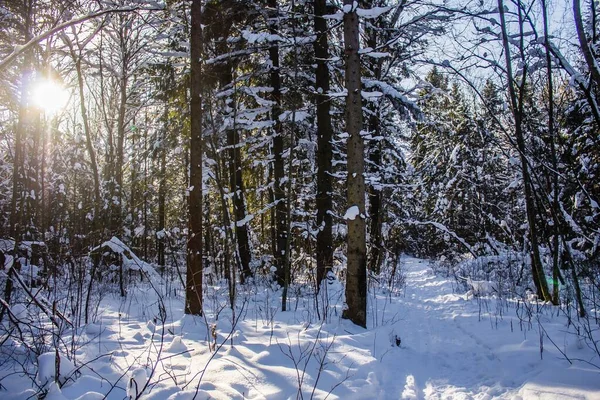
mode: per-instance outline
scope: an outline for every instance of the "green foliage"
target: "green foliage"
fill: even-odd
[[[416,206],[413,217],[420,223],[426,223],[419,230],[421,239],[417,245],[421,252],[431,256],[450,251],[465,252],[484,244],[492,237],[502,237],[501,223],[505,218],[502,189],[507,167],[498,147],[499,140],[492,124],[485,119],[479,119],[468,106],[461,88],[455,83],[450,85],[447,78],[434,67],[426,77],[431,86],[421,92],[421,105],[425,119],[418,123],[411,139],[411,162],[414,168],[413,183],[415,188]],[[500,105],[496,91],[488,83],[486,95],[490,98],[490,108],[495,107],[497,112]],[[456,237],[462,239],[470,248],[465,247]],[[446,230],[439,230],[440,225]]]

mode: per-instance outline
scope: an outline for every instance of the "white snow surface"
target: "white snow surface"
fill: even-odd
[[[57,360],[55,351],[51,351],[40,355],[38,358],[38,373],[36,379],[38,383],[43,387],[52,383],[54,383],[56,372],[56,360]],[[63,385],[71,379],[75,379],[73,373],[76,369],[74,364],[66,357],[60,354],[59,373],[58,381]],[[58,393],[60,393],[59,389]]]
[[[44,398],[46,400],[67,400],[67,398],[63,395],[61,390],[58,385],[54,382],[51,382],[49,386],[47,394]]]
[[[344,216],[343,215],[343,219],[348,220],[354,220],[360,213],[359,207],[355,205],[348,208]]]
[[[167,350],[168,352],[179,353],[185,352],[189,350],[188,349],[187,346],[183,343],[182,338],[179,336],[175,336],[172,341]]]
[[[148,378],[146,370],[143,368],[138,368],[133,370],[129,378],[127,389],[127,399],[138,399],[139,395],[143,393],[143,389],[146,384]]]
[[[343,285],[334,278],[324,285],[321,294],[330,300],[325,323],[317,320],[312,296],[291,300],[291,311],[279,312],[280,292],[262,288],[248,295],[240,287],[239,304],[245,307],[237,323],[232,325],[232,315],[227,304],[226,288],[209,287],[204,306],[205,317],[183,316],[183,296],[163,296],[168,314],[165,324],[158,320],[157,295],[143,285],[132,289],[126,302],[110,296],[101,303],[96,324],[104,329],[82,329],[76,365],[87,363],[76,380],[60,388],[52,388],[51,395],[61,399],[122,399],[136,395],[135,390],[148,384],[143,398],[148,400],[215,399],[279,399],[302,398],[325,399],[502,399],[519,400],[548,399],[600,399],[600,369],[578,359],[599,365],[598,357],[575,337],[565,318],[549,305],[528,302],[534,312],[531,324],[516,317],[516,302],[504,299],[500,304],[494,296],[469,297],[455,293],[456,281],[435,276],[426,261],[403,256],[401,266],[406,278],[406,287],[401,293],[369,293],[368,329],[364,329],[342,319]],[[2,399],[25,399],[37,393],[29,379],[18,374],[9,374],[3,365],[0,378],[5,390],[0,395]],[[40,360],[39,383],[52,381],[54,365],[52,351]],[[571,366],[551,343],[548,336],[574,361]],[[214,353],[209,346],[214,342],[210,327],[216,325],[217,349]],[[545,331],[543,360],[540,356],[540,326]],[[60,367],[72,368],[66,361]]]

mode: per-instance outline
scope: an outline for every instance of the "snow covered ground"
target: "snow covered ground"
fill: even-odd
[[[224,295],[206,296],[205,306],[210,309],[205,318],[184,317],[181,297],[164,297],[164,309],[148,287],[132,288],[126,303],[115,296],[106,298],[99,309],[96,323],[84,327],[74,338],[76,374],[71,372],[71,364],[61,364],[71,375],[60,390],[53,382],[46,399],[113,399],[134,398],[141,392],[146,399],[325,399],[600,399],[600,367],[600,362],[591,349],[567,328],[566,317],[553,308],[542,304],[473,297],[455,293],[456,285],[452,279],[434,276],[426,261],[405,257],[401,264],[406,277],[406,288],[398,297],[381,294],[369,298],[369,328],[364,330],[340,318],[342,286],[336,281],[327,286],[330,304],[326,323],[319,323],[311,298],[292,299],[292,311],[280,312],[278,295],[263,288],[239,298],[238,320],[232,330],[232,315]],[[36,393],[30,381],[16,374],[2,379],[1,399],[25,399]],[[53,358],[45,353],[37,383],[52,382]],[[0,369],[0,378],[10,370],[6,365]],[[571,359],[571,365],[562,353]]]

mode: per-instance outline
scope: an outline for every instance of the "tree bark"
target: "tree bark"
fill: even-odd
[[[281,114],[281,85],[279,51],[279,45],[274,41],[269,48],[269,55],[271,63],[270,78],[272,90],[271,96],[274,103],[271,117],[274,125],[273,134],[272,150],[273,154],[273,196],[275,204],[275,209],[274,213],[275,221],[275,253],[274,257],[277,270],[275,274],[276,279],[280,286],[284,287],[285,281],[286,249],[287,233],[287,227],[286,218],[288,206],[283,183],[285,176],[283,154],[284,149],[282,124],[279,118]],[[271,10],[271,20],[269,24],[269,30],[272,35],[277,34],[278,28],[277,20],[278,14],[278,4],[276,0],[268,0],[268,6]]]
[[[355,8],[344,12],[344,47],[346,59],[345,74],[345,83],[347,92],[345,113],[346,129],[349,136],[347,143],[347,184],[348,208],[357,207],[360,214],[347,220],[348,231],[347,244],[347,271],[345,295],[347,307],[344,311],[343,317],[362,327],[366,327],[367,285],[366,272],[365,200],[364,165],[364,144],[361,135],[362,123],[361,78],[360,58],[358,53],[359,47],[359,21]],[[353,0],[344,0],[344,8],[353,7]]]
[[[187,255],[186,299],[185,314],[202,315],[202,276],[203,272],[202,257],[202,155],[203,148],[202,127],[203,116],[202,111],[201,86],[202,72],[201,61],[203,41],[201,24],[202,8],[201,0],[193,0],[191,6],[191,22],[190,45],[191,59],[190,66],[190,93],[191,97],[190,104],[190,177],[188,202],[189,220]]]
[[[21,228],[21,215],[23,211],[19,205],[19,200],[22,196],[23,182],[22,176],[24,171],[23,164],[23,141],[26,135],[27,123],[26,119],[28,115],[26,100],[22,97],[25,97],[29,78],[28,79],[27,72],[23,72],[21,86],[21,104],[19,105],[18,120],[15,129],[15,145],[13,163],[13,175],[11,205],[10,228],[10,235],[18,242]],[[25,53],[24,71],[28,71],[30,64],[30,58],[29,53]]]
[[[368,261],[368,269],[374,273],[379,274],[382,261],[383,261],[383,247],[381,231],[382,215],[382,194],[380,189],[374,184],[370,184],[368,189],[369,203],[370,233],[370,245]],[[373,175],[377,173],[378,168],[381,164],[381,141],[373,139],[370,143],[370,150],[369,159]],[[371,115],[369,119],[369,130],[372,137],[380,137],[379,123],[377,115]]]
[[[122,203],[123,197],[123,172],[124,154],[125,132],[126,130],[125,123],[127,96],[127,63],[124,56],[121,72],[122,75],[119,84],[119,104],[117,122],[117,138],[114,171],[114,181],[113,192],[110,200],[112,208],[111,223],[111,234],[118,236],[121,233],[123,221],[122,214],[123,207]]]
[[[81,54],[77,55],[70,41],[67,42],[70,50],[71,56],[75,62],[80,102],[80,108],[86,140],[86,147],[90,160],[90,165],[92,169],[94,184],[94,214],[93,225],[94,227],[99,216],[98,212],[101,200],[100,191],[100,185],[99,172],[97,163],[95,149],[94,151],[91,135],[91,131],[85,101],[83,75],[81,65]]]
[[[17,248],[20,234],[21,224],[21,217],[23,210],[19,208],[18,200],[22,197],[24,168],[24,163],[23,140],[26,139],[26,134],[28,122],[28,104],[27,94],[34,55],[32,49],[24,53],[23,64],[21,68],[21,100],[19,105],[18,118],[15,130],[15,146],[13,164],[13,175],[11,205],[10,226],[10,234],[15,240],[15,249]],[[25,40],[29,40],[31,36],[31,29],[33,10],[33,1],[27,1],[24,30],[26,35]]]
[[[316,86],[317,92],[316,97],[317,119],[317,192],[316,196],[317,222],[318,229],[316,247],[317,275],[317,291],[327,273],[332,268],[333,262],[332,209],[332,138],[333,132],[330,113],[331,107],[331,101],[328,93],[330,89],[330,76],[328,66],[329,52],[327,22],[323,16],[327,14],[326,0],[315,0],[314,7],[314,26],[317,37],[314,43],[314,47],[316,62]]]
[[[538,296],[546,301],[551,301],[551,299],[540,256],[538,238],[536,228],[536,213],[533,194],[533,184],[530,176],[526,152],[526,148],[524,136],[522,128],[523,116],[523,96],[526,82],[525,77],[526,69],[524,69],[523,78],[521,81],[521,88],[520,97],[518,97],[514,86],[515,84],[512,69],[510,48],[507,31],[503,0],[498,0],[498,7],[501,21],[502,39],[505,57],[509,95],[515,126],[515,133],[517,148],[520,158],[523,181],[527,217],[529,228],[529,235],[531,243],[532,271],[532,277],[538,293]]]
[[[550,172],[552,185],[551,189],[552,193],[552,207],[556,210],[552,213],[554,218],[552,247],[553,257],[553,278],[552,301],[556,306],[560,303],[559,284],[560,272],[559,268],[560,250],[559,238],[560,232],[560,223],[556,212],[559,209],[558,166],[558,162],[556,148],[556,141],[554,125],[554,107],[552,65],[552,61],[550,51],[550,42],[548,24],[547,5],[546,0],[541,0],[542,5],[543,23],[545,43],[545,51],[547,72],[548,102],[548,133],[551,149],[551,155],[552,169]]]
[[[251,255],[249,241],[248,229],[246,220],[246,212],[244,198],[245,191],[242,177],[241,160],[241,156],[239,146],[239,132],[235,128],[227,130],[227,136],[229,152],[229,166],[230,188],[233,195],[233,199],[236,239],[237,246],[240,264],[242,284],[246,278],[253,276],[250,269]]]
[[[598,88],[600,86],[600,70],[585,32],[581,11],[580,0],[573,0],[573,11],[577,35],[584,58],[590,72],[592,80]]]
[[[242,171],[239,132],[235,125],[235,114],[233,127],[227,129],[226,134],[227,138],[228,156],[227,164],[229,175],[229,182],[230,190],[233,195],[233,217],[235,225],[235,238],[238,255],[239,267],[241,271],[240,278],[243,284],[246,278],[253,276],[250,268],[251,256],[251,251],[249,242],[248,227],[246,220],[245,194]],[[222,72],[219,75],[219,82],[221,89],[233,84],[233,65],[229,58],[224,64],[219,66]],[[219,44],[219,54],[226,55],[229,51],[226,41],[222,40]],[[225,39],[230,35],[228,31],[221,36]],[[235,99],[233,99],[232,109],[236,109]]]
[[[21,233],[21,219],[23,204],[19,206],[18,201],[22,196],[22,189],[23,185],[22,174],[24,170],[23,165],[23,140],[26,139],[27,121],[28,116],[27,107],[27,89],[29,82],[29,76],[31,67],[33,60],[33,50],[29,50],[24,53],[23,62],[21,69],[21,95],[17,123],[15,127],[15,145],[13,163],[13,174],[10,222],[10,234],[14,239],[13,265],[9,268],[4,291],[4,298],[7,304],[11,305],[11,298],[13,290],[13,283],[10,277],[12,268],[19,268],[17,254]],[[25,27],[26,41],[31,36],[30,32],[33,9],[33,5],[31,1],[27,1],[27,12],[25,20]],[[2,322],[6,308],[2,307],[0,311],[0,323]]]
[[[86,148],[90,161],[90,166],[92,170],[94,185],[94,199],[93,210],[94,210],[91,229],[95,234],[99,216],[101,204],[100,179],[99,170],[95,150],[93,146],[91,130],[89,122],[88,112],[85,100],[84,83],[82,65],[81,45],[79,43],[76,31],[73,30],[79,52],[77,54],[73,43],[66,35],[63,35],[63,40],[68,46],[71,57],[74,61],[77,76],[78,90],[80,106],[80,110],[86,141]],[[97,34],[96,30],[93,35]]]
[[[382,213],[382,193],[377,184],[368,184],[369,212],[370,221],[369,226],[369,250],[367,260],[367,268],[375,274],[379,274],[381,264],[383,260],[383,245],[381,235]],[[368,146],[369,164],[368,168],[370,173],[375,177],[379,173],[381,162],[381,132],[378,111],[378,105],[374,102],[369,102],[367,106],[369,110],[368,126],[371,139]],[[365,28],[367,37],[367,46],[375,50],[378,46],[378,33],[375,26],[376,21],[372,21],[370,27]],[[381,80],[382,61],[378,58],[368,60],[368,68],[375,80]],[[377,5],[375,1],[367,1],[364,8],[371,8]]]
[[[23,163],[26,167],[25,180],[26,206],[23,211],[23,225],[25,229],[23,232],[26,237],[31,240],[39,240],[39,221],[40,195],[41,190],[39,173],[40,169],[39,158],[41,153],[40,144],[43,133],[42,122],[42,110],[35,108],[30,110],[30,115],[31,127],[29,143],[30,147],[24,149],[28,157],[27,162]]]
[[[157,253],[158,259],[158,266],[165,267],[165,243],[167,239],[164,233],[166,222],[166,156],[167,151],[166,147],[166,143],[168,124],[167,120],[168,118],[169,108],[168,103],[165,107],[165,125],[163,129],[160,151],[159,183],[158,196],[158,231],[163,232],[163,236],[158,239]]]

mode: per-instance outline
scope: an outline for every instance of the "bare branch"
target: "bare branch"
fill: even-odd
[[[0,62],[0,70],[2,70],[16,59],[20,55],[36,44],[42,41],[67,28],[107,14],[140,11],[142,10],[147,11],[159,11],[163,9],[159,8],[148,8],[136,6],[129,6],[131,7],[126,7],[114,9],[102,10],[72,19],[61,24],[47,31],[36,36],[30,40],[24,45],[20,46],[16,46],[12,53]]]

